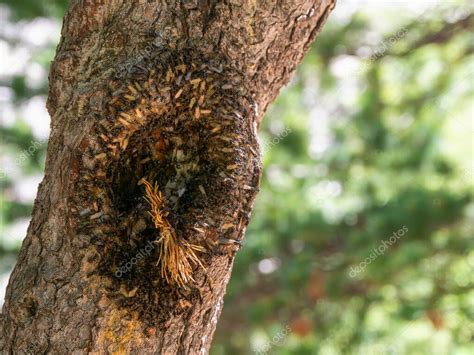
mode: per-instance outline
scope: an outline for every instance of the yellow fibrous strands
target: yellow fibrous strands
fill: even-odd
[[[204,267],[197,253],[206,251],[203,247],[189,242],[183,239],[178,239],[175,231],[170,224],[167,218],[169,212],[164,209],[166,202],[165,198],[159,190],[156,182],[154,186],[144,179],[141,180],[145,187],[146,195],[145,199],[151,207],[149,213],[156,229],[160,230],[160,237],[156,242],[159,246],[159,262],[161,275],[168,284],[176,284],[185,288],[187,283],[195,281],[192,275],[193,270],[193,266],[198,265]]]

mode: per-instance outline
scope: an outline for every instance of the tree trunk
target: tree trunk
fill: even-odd
[[[64,20],[62,36],[50,74],[50,88],[47,106],[52,119],[44,180],[40,185],[31,223],[8,287],[0,325],[0,353],[137,353],[142,354],[207,353],[220,313],[234,257],[245,232],[260,179],[260,160],[256,130],[266,109],[293,72],[334,6],[334,0],[254,1],[90,1],[72,1]]]

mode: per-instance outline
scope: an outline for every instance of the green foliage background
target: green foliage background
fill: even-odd
[[[474,269],[473,232],[474,206],[472,199],[474,174],[473,39],[474,9],[467,1],[452,1],[439,5],[434,2],[413,6],[408,2],[381,4],[375,1],[349,2],[341,1],[293,79],[269,110],[261,128],[261,137],[264,150],[264,172],[262,186],[242,250],[238,254],[211,353],[216,354],[471,354],[469,345],[474,339]],[[0,117],[2,172],[0,176],[0,271],[3,275],[2,288],[13,265],[23,237],[12,225],[30,215],[33,202],[19,199],[15,195],[17,179],[9,174],[6,164],[16,164],[15,168],[23,178],[40,174],[44,165],[45,143],[34,134],[20,110],[14,111],[14,124]],[[42,18],[54,19],[59,24],[67,1],[1,1],[0,7],[4,26],[28,24]],[[34,97],[46,98],[47,82],[29,86],[27,75],[8,75],[0,71],[0,103],[16,109]],[[57,41],[30,48],[30,62],[41,65],[47,72]],[[0,42],[10,50],[27,45],[8,31],[1,31]]]

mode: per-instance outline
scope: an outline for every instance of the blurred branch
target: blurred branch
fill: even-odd
[[[388,45],[383,52],[374,50],[375,55],[370,58],[371,61],[378,61],[387,56],[403,57],[419,49],[432,44],[444,44],[448,42],[455,36],[464,31],[469,30],[474,27],[474,14],[469,14],[469,15],[455,22],[450,23],[446,22],[444,24],[438,31],[429,31],[412,42],[408,44],[406,49],[400,50],[395,50],[392,45]],[[421,23],[417,20],[416,20],[401,29],[408,33],[414,30],[421,25],[429,27],[429,23]],[[346,54],[351,55],[358,56],[357,51],[357,47],[346,50]],[[379,44],[390,43],[394,36],[392,33],[391,35],[384,38]],[[465,54],[471,54],[473,50],[471,46]]]
[[[460,33],[473,27],[474,23],[474,14],[469,14],[468,16],[458,21],[451,23],[445,23],[442,28],[435,32],[430,32],[419,38],[402,51],[388,51],[378,58],[377,59],[383,58],[384,56],[389,55],[402,57],[410,53],[427,45],[434,44],[444,44],[451,40],[454,36]]]

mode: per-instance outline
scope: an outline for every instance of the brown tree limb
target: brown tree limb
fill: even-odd
[[[47,106],[52,119],[44,179],[40,185],[31,223],[9,283],[0,324],[0,353],[141,353],[145,354],[204,353],[209,350],[235,254],[243,237],[259,182],[260,166],[256,129],[267,107],[290,77],[333,8],[335,1],[163,1],[73,1],[64,19],[61,39],[50,73],[50,87]],[[163,241],[163,225],[173,232],[182,247],[193,245],[203,267],[194,263],[193,280],[183,273],[178,284],[161,276],[159,265],[163,260],[156,245]],[[156,182],[168,204],[160,204],[158,229],[151,219],[142,180]]]

